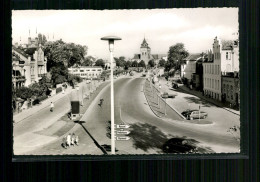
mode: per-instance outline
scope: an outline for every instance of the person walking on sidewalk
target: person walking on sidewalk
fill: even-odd
[[[67,142],[66,142],[68,147],[70,147],[71,143],[71,136],[70,132],[67,136]]]
[[[50,109],[51,112],[53,112],[54,106],[53,102],[51,102]]]

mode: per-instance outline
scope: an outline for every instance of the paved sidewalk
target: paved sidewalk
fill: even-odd
[[[185,92],[193,95],[201,99],[205,100],[210,103],[217,106],[222,108],[228,111],[240,116],[240,111],[235,110],[231,108],[226,107],[226,105],[225,105],[221,102],[215,100],[202,95],[202,92],[197,91],[195,90],[191,90],[184,85],[179,87],[179,90],[181,90]],[[170,81],[169,80],[168,85],[166,80],[161,78],[160,81],[160,82],[162,86],[162,90],[167,91],[165,92],[169,92],[169,90],[172,86]]]
[[[32,115],[37,112],[44,108],[49,107],[50,107],[51,102],[53,102],[55,106],[55,102],[69,94],[73,91],[72,87],[68,87],[65,91],[65,92],[63,95],[61,91],[60,93],[54,95],[54,96],[49,97],[43,101],[39,104],[32,107],[14,115],[13,114],[13,119],[14,123],[17,123]],[[83,82],[79,83],[79,85],[81,85],[85,83],[84,80]]]

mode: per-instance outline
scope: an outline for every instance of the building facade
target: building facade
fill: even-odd
[[[222,101],[225,102],[231,103],[233,106],[237,106],[237,108],[240,104],[240,89],[239,76],[237,72],[233,73],[224,75],[222,77]]]
[[[38,82],[41,78],[43,76],[47,74],[47,60],[45,56],[41,45],[37,43],[38,44],[32,44],[31,39],[28,39],[28,46],[25,48],[16,45],[12,47],[12,57],[13,77],[13,81],[14,87],[28,86],[33,83]],[[23,78],[25,79],[21,83],[17,76],[18,75]]]
[[[197,53],[198,54],[191,54],[186,58],[183,60],[182,59],[181,68],[181,77],[184,78],[185,78],[189,81],[187,82],[191,82],[192,78],[193,78],[193,74],[196,73],[196,67],[197,69],[196,65],[197,61],[201,59],[202,58],[201,54]]]
[[[222,75],[226,75],[228,73],[236,71],[239,71],[238,48],[238,41],[231,42],[231,40],[229,43],[222,41],[216,37],[215,38],[213,44],[213,48],[208,51],[208,60],[203,63],[203,83],[204,81],[203,88],[204,94],[214,99],[219,100],[221,101],[223,96],[222,95]]]
[[[102,67],[96,66],[91,67],[87,66],[88,67],[74,67],[68,68],[69,73],[74,75],[79,76],[84,79],[95,79],[99,78],[103,70]]]

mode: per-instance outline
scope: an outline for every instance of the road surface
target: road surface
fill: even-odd
[[[171,119],[159,118],[152,112],[147,102],[142,90],[145,79],[143,78],[121,78],[116,81],[114,86],[115,92],[115,123],[125,123],[130,125],[129,131],[132,132],[128,135],[131,139],[127,141],[116,141],[116,147],[118,150],[117,154],[157,154],[162,153],[161,146],[169,139],[173,137],[184,137],[195,140],[198,146],[204,147],[205,151],[218,152],[238,152],[239,148],[238,143],[235,138],[228,134],[224,131],[220,131],[221,128],[215,131],[214,124],[208,125],[198,125],[188,122],[180,121],[180,116],[172,110],[167,111],[171,115]],[[79,146],[64,149],[60,146],[61,142],[61,138],[39,148],[26,154],[81,154],[105,154],[100,148],[100,145],[106,144],[110,146],[110,140],[106,135],[106,128],[107,126],[106,121],[110,120],[110,86],[106,86],[93,101],[89,108],[82,118],[82,125],[78,124],[70,131],[78,135],[80,139],[80,142]],[[101,98],[105,99],[101,108],[98,104]]]

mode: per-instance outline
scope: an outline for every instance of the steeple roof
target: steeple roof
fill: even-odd
[[[149,48],[148,43],[147,44],[145,37],[141,45],[141,48]]]

